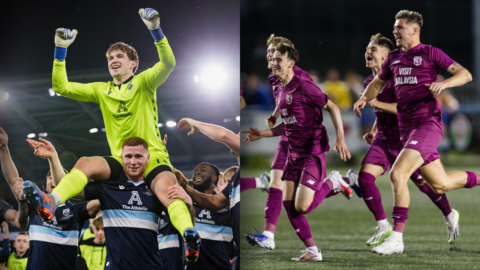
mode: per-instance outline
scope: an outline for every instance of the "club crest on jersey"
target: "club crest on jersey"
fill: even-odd
[[[415,56],[414,59],[414,64],[417,66],[421,65],[422,61],[422,57],[420,56]]]
[[[289,105],[292,103],[293,99],[292,95],[287,95],[286,98],[286,103]]]
[[[64,216],[68,216],[70,214],[70,210],[71,209],[67,208],[63,210],[63,214]]]
[[[119,184],[119,189],[124,189],[125,187],[126,186],[120,185]]]
[[[133,83],[130,83],[128,87],[127,91],[131,90],[133,86]]]

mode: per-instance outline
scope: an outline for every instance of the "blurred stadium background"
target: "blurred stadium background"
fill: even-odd
[[[194,167],[200,162],[207,161],[217,165],[222,170],[237,164],[237,160],[224,145],[212,141],[202,134],[188,137],[186,132],[177,131],[176,122],[185,117],[223,126],[237,133],[239,129],[239,102],[238,91],[240,67],[239,46],[239,2],[199,1],[142,1],[117,3],[98,1],[73,1],[59,5],[44,2],[8,3],[8,9],[21,11],[22,21],[17,12],[6,14],[0,18],[2,25],[12,25],[3,31],[4,40],[0,45],[2,53],[2,64],[0,68],[0,126],[8,133],[10,150],[20,175],[25,180],[33,180],[40,185],[45,185],[45,176],[49,169],[48,162],[35,156],[25,140],[29,137],[36,140],[41,137],[51,141],[57,149],[63,166],[70,170],[81,156],[109,156],[110,152],[105,135],[102,114],[97,104],[77,102],[54,94],[51,83],[55,29],[61,27],[79,29],[78,37],[68,50],[67,63],[67,72],[70,81],[85,83],[99,81],[111,81],[105,54],[111,44],[122,41],[135,47],[140,57],[139,73],[155,64],[159,60],[151,35],[138,15],[138,8],[151,7],[159,10],[162,29],[168,39],[176,58],[176,67],[165,83],[158,88],[157,93],[159,128],[162,137],[168,135],[168,149],[173,166],[181,170],[190,178]],[[0,174],[0,198],[4,198],[17,209],[17,204],[2,174]]]
[[[246,130],[250,126],[266,129],[265,120],[273,111],[275,107],[270,85],[267,78],[269,73],[266,60],[266,41],[271,34],[288,38],[293,42],[300,55],[298,66],[309,72],[316,83],[342,110],[347,145],[354,156],[347,164],[340,160],[337,153],[328,153],[327,172],[336,169],[345,174],[348,168],[358,168],[369,145],[362,140],[363,134],[370,130],[375,119],[373,110],[367,106],[360,119],[353,114],[352,105],[358,98],[358,93],[363,90],[363,80],[372,72],[365,67],[364,53],[371,36],[379,32],[393,40],[393,26],[396,13],[403,9],[418,11],[423,15],[424,23],[421,34],[421,42],[438,47],[472,73],[473,81],[465,86],[449,89],[439,99],[443,107],[444,138],[439,148],[447,171],[469,169],[480,172],[480,87],[480,1],[379,1],[375,0],[363,1],[344,0],[330,1],[303,1],[299,2],[266,0],[260,1],[241,0],[241,86],[247,106],[241,113],[241,130]],[[450,265],[445,262],[468,263],[469,256],[478,256],[480,247],[469,240],[480,241],[480,235],[462,233],[458,249],[466,249],[468,253],[448,252],[444,224],[433,204],[428,201],[411,187],[412,197],[411,216],[407,222],[406,241],[406,257],[412,256],[412,240],[422,240],[416,243],[418,258],[413,260],[389,259],[382,260],[369,254],[370,250],[364,244],[374,231],[375,223],[365,204],[357,198],[347,203],[341,196],[328,200],[308,216],[318,246],[324,250],[324,268],[333,267],[412,268],[469,268],[464,264]],[[270,254],[251,247],[244,242],[242,246],[242,269],[256,269],[260,265],[266,269],[291,269],[296,266],[288,261],[304,247],[291,228],[283,209],[276,235],[277,250]],[[270,165],[278,145],[278,138],[271,138],[242,147],[242,177],[258,177],[261,172],[270,170]],[[252,224],[263,232],[263,210],[267,196],[251,190],[242,194],[242,212],[241,221],[242,235],[253,232]],[[466,198],[478,197],[480,191],[455,191],[448,194],[452,207],[465,212],[460,223],[461,230],[474,232],[480,213]],[[378,179],[388,217],[392,210],[391,189],[386,175]],[[414,217],[429,217],[430,213],[437,217],[434,222],[439,228],[435,235],[417,238],[430,229],[431,222]],[[335,142],[335,134],[327,112],[324,123],[328,130],[331,147]],[[421,264],[426,255],[444,257],[431,265]],[[439,81],[450,76],[448,72],[440,70]],[[302,268],[314,268],[314,264],[302,264]],[[348,259],[342,264],[334,261]],[[417,200],[422,200],[421,207],[417,204]],[[408,226],[415,222],[418,226]]]

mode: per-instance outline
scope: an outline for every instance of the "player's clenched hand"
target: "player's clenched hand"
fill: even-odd
[[[42,138],[39,138],[39,141],[32,140],[30,139],[26,139],[29,144],[34,150],[34,154],[39,157],[46,158],[51,158],[56,155],[56,151],[53,145],[48,141]]]
[[[73,43],[78,33],[79,32],[75,29],[72,30],[64,28],[57,28],[55,32],[55,44],[57,47],[66,48],[72,43]]]
[[[241,133],[246,133],[248,134],[246,139],[244,141],[245,144],[249,144],[250,142],[258,140],[262,138],[261,136],[261,132],[259,129],[251,127],[248,127],[251,129],[246,131],[241,131]]]
[[[149,8],[142,9],[144,8],[140,9],[139,10],[139,14],[141,17],[143,21],[150,30],[155,30],[159,28],[160,21],[159,14],[155,9]]]
[[[24,182],[22,178],[15,178],[17,179],[13,179],[13,190],[15,194],[19,201],[20,200],[25,200],[25,199],[23,191],[23,182]]]
[[[168,198],[173,200],[177,199],[184,200],[182,201],[188,200],[187,197],[188,196],[185,191],[181,186],[177,185],[172,185],[168,190]]]
[[[425,84],[426,87],[429,87],[429,89],[431,92],[434,98],[436,98],[440,95],[441,91],[445,90],[446,88],[446,84],[443,82],[434,82],[431,84]]]
[[[360,109],[364,109],[366,103],[366,99],[365,97],[361,97],[354,105],[354,111],[356,115],[360,117],[361,115]]]
[[[274,127],[275,123],[276,123],[277,117],[273,116],[275,115],[270,115],[265,121],[266,125],[270,128]]]
[[[177,128],[181,130],[181,131],[185,131],[189,129],[192,129],[186,134],[189,136],[195,134],[199,131],[195,126],[196,121],[192,119],[188,118],[184,118],[180,120],[177,126]]]
[[[333,147],[333,151],[338,150],[341,159],[345,161],[351,158],[351,155],[346,145],[345,140],[341,139],[343,140],[337,140],[337,141]]]
[[[8,143],[8,136],[6,132],[0,127],[0,149],[6,147]]]
[[[176,176],[178,184],[183,187],[186,188],[187,185],[189,180],[185,177],[181,171],[175,168],[173,168],[175,176]]]
[[[364,141],[368,143],[369,144],[371,144],[375,136],[373,133],[369,132],[370,133],[366,133],[363,137]]]

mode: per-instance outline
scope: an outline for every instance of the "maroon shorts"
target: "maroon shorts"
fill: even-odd
[[[288,139],[286,136],[282,135],[280,138],[279,144],[273,161],[271,166],[271,170],[281,170],[283,171],[286,164],[288,151]]]
[[[401,140],[403,144],[403,148],[407,148],[415,150],[419,152],[422,156],[424,160],[423,165],[426,165],[435,160],[440,158],[437,148],[439,145],[443,136],[443,124],[439,122],[428,121],[416,127],[411,129],[401,130]]]
[[[288,156],[287,161],[282,177],[282,180],[291,181],[307,186],[313,190],[318,191],[321,187],[323,183],[326,176],[326,153],[323,153],[319,155],[314,155],[307,157],[300,157],[296,158]]]
[[[361,163],[362,165],[367,164],[380,165],[384,166],[384,171],[382,175],[391,168],[400,152],[401,152],[402,148],[396,148],[390,149],[385,147],[378,144],[372,144],[370,148],[367,152]],[[416,182],[420,183],[424,181],[419,175],[421,168],[413,173],[410,179]]]

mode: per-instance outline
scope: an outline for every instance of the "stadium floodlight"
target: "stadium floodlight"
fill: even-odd
[[[44,133],[39,133],[38,136],[41,137],[47,137],[48,135],[46,132]]]
[[[220,68],[216,67],[206,68],[205,71],[200,75],[194,75],[194,79],[195,83],[200,83],[205,87],[210,88],[208,89],[217,88],[223,85],[227,79],[227,73],[223,70]]]
[[[162,123],[158,123],[158,126],[159,128],[164,126],[163,125]]]
[[[27,135],[27,138],[34,138],[36,136],[35,133],[31,133]]]
[[[93,128],[88,131],[91,133],[97,133],[98,132],[98,128]]]
[[[48,88],[50,89],[48,90],[51,97],[54,97],[55,95],[55,93],[53,89],[52,88]]]
[[[1,93],[0,91],[0,100],[7,101],[9,98],[9,94],[10,93],[6,92]]]
[[[240,121],[240,116],[237,116],[236,119],[236,121]]]
[[[200,79],[198,75],[194,75],[194,81],[195,83],[199,83],[200,81]]]
[[[169,127],[176,127],[177,123],[174,121],[167,121],[166,125]]]
[[[225,123],[230,122],[232,122],[232,119],[230,118],[225,118],[227,119],[223,119],[224,124]]]
[[[106,129],[105,128],[101,128],[102,133],[103,132],[106,132]]]

